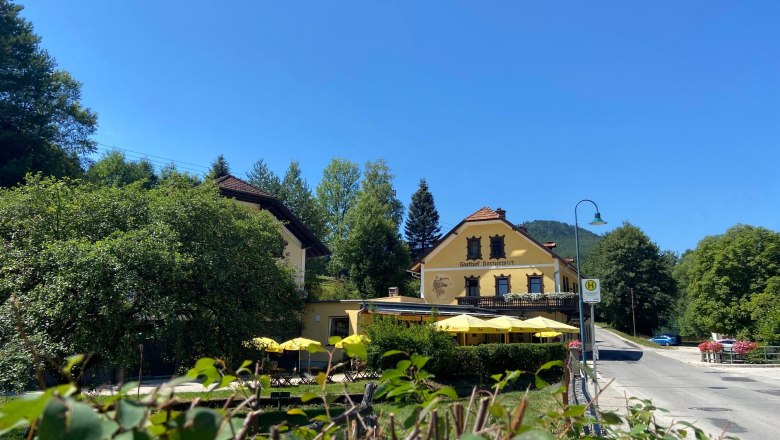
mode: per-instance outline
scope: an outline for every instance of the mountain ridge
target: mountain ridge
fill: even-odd
[[[549,242],[555,242],[557,246],[553,251],[563,258],[575,259],[575,226],[567,223],[551,220],[534,220],[516,225],[520,227],[524,227],[533,238],[542,243]],[[587,259],[603,237],[579,226],[579,244],[580,256],[583,261]]]

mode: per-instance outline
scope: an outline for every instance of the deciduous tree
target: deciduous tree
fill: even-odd
[[[193,188],[187,179],[167,179],[154,189],[146,190],[137,182],[123,187],[84,185],[67,181],[31,178],[29,183],[19,188],[0,190],[0,286],[0,386],[26,381],[34,360],[19,341],[10,299],[13,295],[19,303],[19,317],[32,344],[42,354],[56,359],[74,353],[96,353],[99,365],[112,368],[137,366],[138,344],[156,340],[166,360],[188,363],[204,354],[232,360],[243,356],[241,342],[261,334],[288,336],[297,328],[304,301],[294,281],[292,268],[275,258],[285,245],[278,225],[267,213],[250,212],[248,208],[220,196],[216,187],[211,181]]]
[[[365,193],[371,193],[375,198],[384,208],[384,215],[392,220],[396,225],[396,227],[400,227],[403,218],[404,210],[403,204],[397,197],[393,182],[393,176],[388,165],[384,159],[380,159],[374,162],[367,162],[364,169],[364,175],[361,191]]]
[[[637,227],[626,222],[622,226],[606,234],[595,248],[583,270],[587,275],[601,279],[602,302],[595,308],[607,321],[618,329],[628,332],[633,331],[632,312],[632,291],[637,333],[647,335],[668,322],[676,297],[676,285],[671,273],[670,257],[663,255],[658,247]]]
[[[111,186],[123,186],[138,181],[144,181],[144,186],[148,188],[153,186],[157,183],[158,179],[154,171],[154,166],[147,159],[142,159],[136,162],[128,161],[123,153],[115,150],[105,154],[100,160],[91,165],[86,174],[87,180],[97,184]]]
[[[350,281],[357,289],[362,297],[370,297],[385,296],[389,287],[404,288],[406,279],[405,270],[409,264],[408,250],[397,232],[397,226],[392,219],[387,217],[387,206],[372,193],[364,191],[356,206],[349,214],[351,227],[349,235],[340,248],[340,261],[348,272]]]
[[[318,199],[324,210],[327,229],[326,239],[329,245],[345,239],[348,233],[346,218],[350,209],[355,205],[360,187],[360,178],[361,174],[357,164],[345,159],[333,158],[324,170],[322,179],[316,190]]]
[[[699,333],[719,332],[746,338],[758,334],[757,324],[765,313],[771,312],[761,305],[767,302],[755,299],[759,294],[766,300],[765,292],[776,301],[780,299],[770,286],[769,280],[780,275],[780,234],[764,228],[738,224],[726,231],[723,235],[707,237],[699,242],[693,253],[687,276],[689,281],[686,292],[688,303],[684,318],[685,324]]]

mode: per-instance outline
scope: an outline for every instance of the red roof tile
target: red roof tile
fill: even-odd
[[[221,188],[265,197],[269,197],[276,198],[271,194],[266,192],[246,182],[231,175],[227,175],[217,179],[216,180],[217,185]]]
[[[501,217],[497,212],[492,209],[488,207],[484,207],[467,217],[464,221],[474,221],[487,220],[500,219]]]

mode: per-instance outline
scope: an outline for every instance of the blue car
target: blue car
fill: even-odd
[[[677,340],[673,336],[665,335],[659,335],[651,338],[648,340],[663,346],[677,345]]]

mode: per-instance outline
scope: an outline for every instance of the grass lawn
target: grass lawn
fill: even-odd
[[[605,323],[595,323],[600,328],[602,328],[620,336],[636,344],[648,347],[657,348],[671,349],[671,347],[663,347],[655,343],[648,340],[650,336],[644,337],[635,337],[633,336],[611,327]]]

